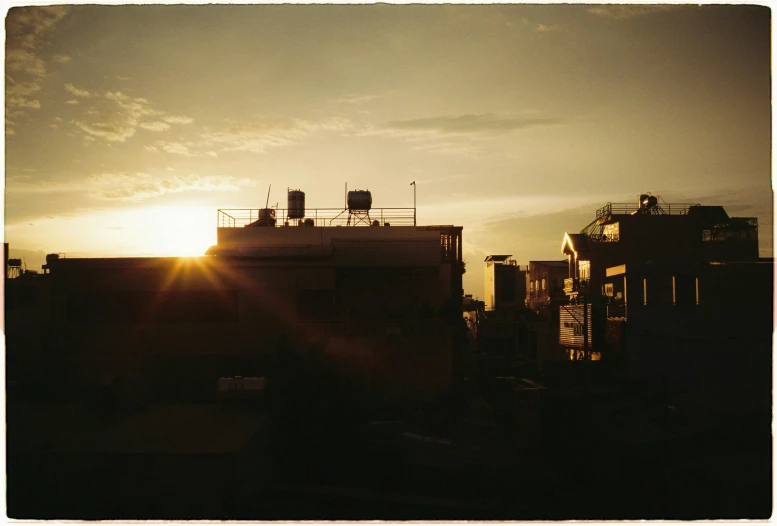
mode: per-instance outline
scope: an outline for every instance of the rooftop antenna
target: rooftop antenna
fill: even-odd
[[[268,193],[266,201],[266,205],[265,208],[268,208],[269,203],[269,199],[271,187],[271,184],[270,184],[268,189]]]

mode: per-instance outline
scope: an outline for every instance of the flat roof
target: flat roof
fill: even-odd
[[[492,261],[504,261],[512,257],[512,255],[490,255],[485,258],[485,262]]]

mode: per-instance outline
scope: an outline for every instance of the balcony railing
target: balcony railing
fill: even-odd
[[[606,234],[589,234],[588,237],[589,241],[601,243],[618,242],[619,240],[619,234],[613,234],[610,235]]]
[[[305,209],[303,218],[289,218],[289,209],[273,209],[275,213],[274,222],[268,227],[331,226],[411,226],[415,225],[415,208],[373,208],[368,211],[349,213],[349,210],[340,208],[320,208],[316,209]],[[248,226],[260,219],[260,209],[219,209],[217,215],[217,228],[235,228]],[[263,211],[261,217],[265,217]]]
[[[567,294],[572,294],[576,293],[585,294],[588,292],[589,284],[589,279],[567,278],[564,281],[564,286],[563,291]]]
[[[607,203],[606,205],[598,209],[596,213],[596,219],[605,219],[613,215],[630,214],[637,213],[644,209],[637,203]],[[690,207],[699,205],[698,204],[680,203],[669,204],[661,202],[656,209],[657,213],[669,215],[686,215]]]

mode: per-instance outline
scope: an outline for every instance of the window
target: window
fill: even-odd
[[[546,290],[546,281],[543,277],[541,284],[542,289],[540,290]]]
[[[579,280],[586,280],[590,279],[590,261],[586,260],[580,260],[579,263]]]
[[[611,223],[613,224],[604,225],[603,233],[606,241],[616,242],[619,241],[619,223]]]

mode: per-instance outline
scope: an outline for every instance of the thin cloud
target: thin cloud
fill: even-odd
[[[43,60],[30,51],[25,49],[14,49],[7,52],[6,59],[6,67],[9,72],[14,73],[19,73],[39,78],[46,76],[46,69]]]
[[[154,151],[160,150],[169,153],[186,156],[196,156],[199,155],[191,150],[192,147],[196,148],[196,144],[192,142],[185,143],[170,141],[158,141],[155,143],[156,147]]]
[[[122,125],[121,123],[101,122],[92,123],[81,121],[75,121],[74,124],[80,129],[94,138],[101,138],[108,141],[123,142],[135,134],[135,127],[131,125]]]
[[[331,102],[336,103],[359,105],[381,98],[381,95],[362,95],[350,94],[343,97],[336,99]]]
[[[119,91],[113,92],[109,91],[101,95],[95,94],[96,101],[94,105],[85,110],[80,119],[73,121],[75,125],[89,136],[111,142],[123,142],[135,135],[138,128],[154,132],[160,132],[170,129],[172,124],[183,124],[192,122],[191,117],[167,115],[165,111],[154,109],[146,98],[138,97],[132,97]],[[84,90],[72,89],[76,91],[88,93]]]
[[[166,195],[187,192],[238,192],[257,183],[252,179],[218,175],[201,176],[197,174],[182,175],[166,173],[161,176],[140,172],[132,174],[122,172],[94,174],[76,181],[48,180],[37,178],[13,176],[6,180],[6,190],[9,195],[27,195],[34,196],[50,194],[75,194],[86,195],[98,200],[141,201]]]
[[[265,153],[267,149],[292,145],[301,142],[306,138],[318,132],[331,131],[344,133],[353,128],[352,123],[348,119],[340,118],[333,118],[322,121],[315,122],[299,119],[295,119],[288,123],[269,123],[261,122],[244,125],[236,125],[220,130],[203,134],[201,148],[206,147],[222,151],[245,151],[257,153]]]
[[[152,131],[162,131],[166,130],[170,128],[169,124],[165,122],[156,121],[154,122],[144,122],[139,124],[139,127]]]
[[[174,124],[188,124],[193,122],[193,119],[191,117],[179,116],[174,116],[170,115],[172,116],[167,116],[163,118],[163,122]]]
[[[140,172],[133,175],[122,173],[116,174],[110,173],[94,175],[90,177],[91,186],[95,188],[93,196],[102,199],[111,200],[140,201],[161,196],[167,194],[187,192],[237,192],[248,186],[255,186],[255,181],[245,178],[236,178],[232,176],[200,176],[196,174],[156,177]]]
[[[70,8],[66,6],[43,6],[41,7],[14,7],[9,10],[6,19],[6,133],[13,136],[12,127],[25,117],[27,109],[38,109],[42,106],[38,100],[30,98],[30,94],[40,90],[42,80],[47,74],[45,63],[37,53],[42,42],[53,29],[57,22],[65,16]],[[55,56],[54,60],[61,63],[61,57]]]
[[[561,27],[557,25],[546,25],[539,23],[536,28],[537,33],[538,32],[548,32],[557,31],[561,29]]]
[[[89,91],[77,88],[71,83],[68,83],[64,85],[65,90],[74,95],[78,97],[87,98],[92,97]]]
[[[56,23],[67,14],[69,8],[65,6],[38,6],[34,7],[15,7],[10,9],[7,16],[6,39],[9,47],[31,50],[36,49],[44,35],[51,30]]]
[[[67,101],[64,103],[71,105],[78,105],[79,103],[79,101],[74,99],[72,99]]]
[[[677,8],[677,5],[655,4],[657,5],[643,4],[625,4],[623,5],[602,5],[588,8],[587,12],[593,15],[607,19],[622,20],[648,15]]]
[[[529,115],[510,116],[494,114],[465,114],[467,115],[445,116],[386,122],[380,128],[387,131],[412,132],[433,132],[443,134],[477,134],[500,133],[542,126],[548,126],[562,124],[563,120],[558,118]]]

